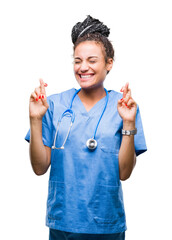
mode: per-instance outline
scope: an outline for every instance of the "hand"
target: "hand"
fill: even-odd
[[[40,86],[34,89],[36,90],[31,94],[30,98],[29,111],[30,119],[42,120],[42,118],[45,114],[49,106],[47,102],[46,94],[45,89],[46,85],[47,86],[41,78],[40,81]]]
[[[137,104],[136,103],[133,99],[131,95],[131,90],[129,88],[129,83],[125,83],[127,84],[123,87],[122,86],[121,92],[123,92],[123,98],[119,100],[118,101],[117,107],[119,114],[123,120],[123,124],[126,123],[132,124],[134,127],[135,123],[135,120],[137,108]]]

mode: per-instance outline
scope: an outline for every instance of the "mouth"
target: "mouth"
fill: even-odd
[[[92,80],[92,79],[94,76],[94,74],[78,74],[81,80],[81,81],[85,81]]]

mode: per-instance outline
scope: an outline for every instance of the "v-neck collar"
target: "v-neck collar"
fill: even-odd
[[[77,107],[77,111],[78,109],[82,114],[90,116],[94,114],[96,112],[103,106],[105,105],[106,97],[105,95],[103,98],[102,98],[96,103],[95,104],[89,111],[87,111],[79,96],[78,97],[78,93],[75,97],[74,101],[76,100]],[[109,95],[111,91],[108,91],[108,93]]]

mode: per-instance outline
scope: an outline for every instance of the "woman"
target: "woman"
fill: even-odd
[[[47,208],[46,224],[50,229],[50,239],[100,239],[107,239],[120,240],[125,239],[126,222],[123,201],[122,189],[120,180],[125,180],[129,178],[136,163],[136,156],[146,151],[146,147],[139,110],[136,103],[132,97],[128,82],[121,90],[123,94],[112,91],[107,91],[103,86],[106,76],[112,68],[114,55],[114,51],[112,45],[108,39],[109,29],[102,22],[89,16],[81,23],[77,23],[72,30],[72,40],[74,44],[74,74],[80,86],[79,90],[73,89],[57,94],[51,96],[47,98],[45,90],[46,84],[40,79],[40,86],[31,94],[30,101],[30,130],[25,139],[30,142],[30,157],[32,166],[34,171],[37,175],[45,174],[51,164]]]

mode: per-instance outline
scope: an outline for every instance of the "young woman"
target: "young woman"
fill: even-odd
[[[40,86],[31,94],[29,112],[30,110],[30,130],[25,139],[30,142],[30,156],[31,162],[34,172],[38,175],[44,174],[51,164],[48,195],[46,223],[50,230],[50,240],[61,239],[100,239],[107,239],[120,240],[125,239],[126,224],[122,190],[121,184],[120,180],[125,180],[129,178],[136,163],[136,156],[146,151],[146,147],[142,124],[138,106],[131,96],[131,92],[128,82],[121,90],[122,94],[112,90],[108,91],[104,88],[104,83],[106,76],[110,71],[113,65],[114,51],[111,42],[108,40],[109,30],[105,25],[98,20],[89,16],[81,23],[77,23],[72,30],[72,40],[74,44],[74,74],[80,86],[80,90],[71,89],[61,93],[52,95],[47,98],[45,90],[46,85],[41,78],[40,82]]]

